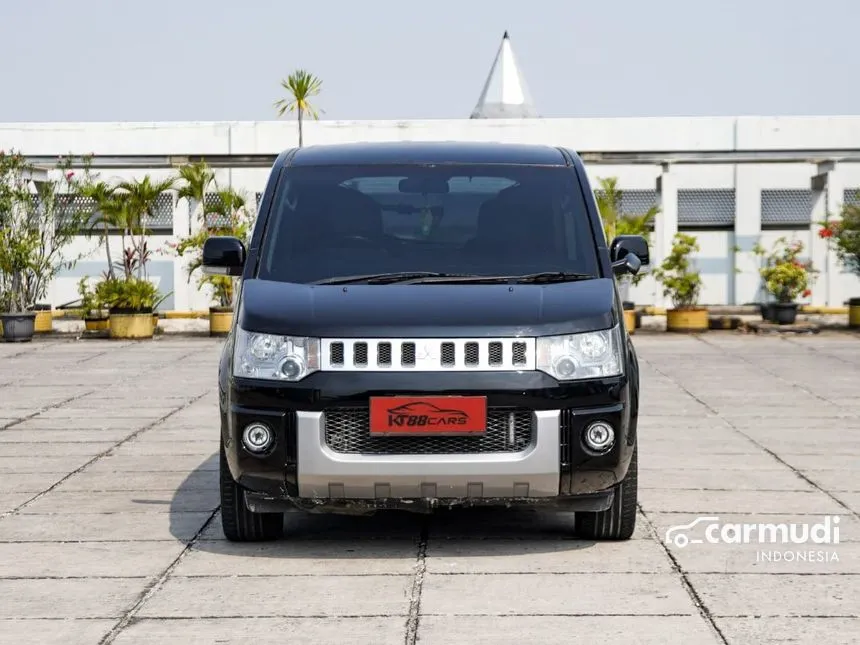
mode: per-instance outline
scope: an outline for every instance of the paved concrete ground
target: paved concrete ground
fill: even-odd
[[[520,512],[457,512],[427,518],[395,515],[360,518],[304,517],[290,522],[288,538],[270,545],[234,545],[224,541],[218,516],[215,370],[220,343],[210,339],[165,338],[137,344],[105,341],[39,340],[29,345],[0,345],[0,643],[290,643],[553,644],[860,643],[860,338],[842,334],[789,338],[763,338],[713,332],[703,339],[641,334],[635,338],[643,374],[640,517],[636,538],[628,542],[595,544],[570,538],[570,517]],[[704,515],[717,516],[720,522],[821,522],[826,515],[839,516],[840,543],[796,545],[664,544],[665,530]],[[688,534],[704,538],[702,525]]]

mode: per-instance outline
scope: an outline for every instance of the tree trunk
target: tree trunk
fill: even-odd
[[[298,109],[298,121],[299,143],[299,147],[301,148],[303,144],[303,110],[300,106]]]

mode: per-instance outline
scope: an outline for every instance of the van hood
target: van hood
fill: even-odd
[[[243,280],[237,323],[245,330],[262,333],[329,338],[374,337],[531,337],[592,331],[610,328],[618,321],[613,305],[615,297],[614,280],[605,278],[584,281],[548,284],[509,284],[312,285],[249,279]]]

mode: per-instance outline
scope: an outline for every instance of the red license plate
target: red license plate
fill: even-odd
[[[486,433],[487,397],[454,396],[418,397],[370,397],[370,435],[474,435]]]

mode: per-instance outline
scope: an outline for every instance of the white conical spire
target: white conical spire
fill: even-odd
[[[538,116],[523,76],[520,71],[515,58],[508,33],[506,31],[477,104],[470,118],[529,118]]]

